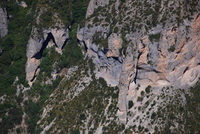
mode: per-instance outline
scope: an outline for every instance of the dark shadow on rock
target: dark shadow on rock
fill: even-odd
[[[33,58],[40,59],[41,59],[44,49],[46,48],[50,40],[52,40],[56,45],[55,40],[52,34],[53,33],[48,33],[48,35],[46,39],[42,44],[42,46],[41,50],[34,55]],[[56,46],[57,48],[57,45]]]

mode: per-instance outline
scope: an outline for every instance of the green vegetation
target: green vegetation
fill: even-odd
[[[119,32],[119,28],[117,27],[114,28],[114,33],[118,33]]]
[[[23,100],[21,92],[18,97],[15,96],[17,88],[16,85],[19,84],[23,84],[24,86],[28,86],[25,80],[26,49],[32,26],[35,25],[34,18],[41,7],[47,8],[49,10],[43,12],[40,17],[40,28],[46,28],[55,25],[55,17],[55,13],[58,13],[58,16],[66,26],[72,25],[70,31],[70,37],[72,37],[66,46],[64,47],[62,56],[55,52],[54,47],[45,50],[41,62],[41,72],[36,81],[33,85],[31,91],[26,91],[30,96],[29,100],[25,102],[27,107],[25,109],[29,117],[27,122],[29,126],[28,127],[29,132],[33,133],[37,133],[36,122],[38,121],[40,112],[43,107],[43,103],[48,99],[50,95],[60,82],[61,78],[58,78],[50,84],[40,84],[51,78],[51,71],[58,71],[63,68],[68,68],[72,66],[79,65],[83,58],[82,54],[81,49],[77,44],[76,39],[76,31],[79,23],[81,22],[85,15],[88,0],[84,1],[65,0],[61,1],[57,0],[51,0],[49,1],[45,0],[37,1],[28,0],[24,0],[28,6],[27,8],[23,8],[18,5],[15,0],[4,0],[0,2],[0,6],[6,7],[9,16],[13,16],[9,18],[9,23],[8,27],[9,31],[8,35],[0,39],[0,41],[2,52],[0,56],[0,94],[2,97],[5,93],[7,95],[6,100],[6,104],[10,104],[13,106],[4,105],[4,104],[0,106],[1,116],[3,120],[1,124],[1,132],[7,133],[8,129],[12,129],[15,125],[21,123],[22,115],[22,108],[20,104]],[[31,99],[35,96],[39,96],[39,98],[36,102]],[[14,84],[13,83],[15,80],[17,76],[19,80]],[[22,130],[18,130],[19,133]]]
[[[156,129],[157,132],[166,133],[166,132],[173,133],[180,133],[184,132],[189,133],[199,133],[200,118],[200,114],[198,110],[200,107],[200,83],[197,83],[197,85],[193,87],[188,92],[184,90],[179,89],[175,89],[178,90],[174,96],[165,96],[165,98],[169,97],[170,99],[166,106],[162,107],[160,107],[159,111],[153,114],[152,114],[151,118],[161,119],[163,127],[159,128],[158,126]],[[176,125],[176,126],[174,130],[170,129],[172,126],[173,128],[175,123]],[[184,105],[183,100],[183,96],[185,96],[185,101],[186,103]]]
[[[141,96],[144,96],[145,92],[143,91],[141,91]]]
[[[126,38],[125,36],[127,35],[123,32],[121,37],[123,42],[122,43],[122,47],[126,47],[129,43]]]
[[[26,112],[29,117],[28,122],[28,131],[31,133],[37,133],[41,130],[40,129],[36,127],[36,124],[40,118],[39,116],[41,113],[41,111],[44,106],[44,102],[49,99],[50,94],[52,93],[59,84],[62,78],[61,77],[57,77],[57,79],[53,81],[52,80],[52,84],[41,84],[44,80],[45,82],[44,72],[37,77],[37,79],[33,85],[31,91],[29,91],[29,97],[32,98],[38,98],[37,101],[29,100],[25,103],[27,104],[25,108]]]
[[[48,10],[43,12],[40,17],[41,23],[38,25],[43,28],[48,27],[46,28],[54,26],[57,21],[58,18],[62,20],[62,23],[64,23],[66,27],[69,26],[70,26],[76,23],[77,24],[82,22],[85,17],[87,7],[89,0],[61,0],[40,0],[37,5],[40,7],[44,7]]]
[[[173,45],[168,48],[168,52],[174,52],[175,50],[175,45]]]
[[[2,46],[3,52],[0,57],[0,95],[2,95],[5,93],[11,95],[15,93],[12,88],[11,83],[13,83],[17,75],[19,78],[19,83],[27,84],[25,82],[25,73],[26,53],[26,46],[30,33],[30,29],[29,25],[31,24],[31,16],[32,15],[28,14],[29,9],[21,8],[20,8],[15,4],[11,2],[7,2],[7,7],[8,13],[12,14],[12,19],[10,20],[9,27],[9,33],[4,38],[0,39],[0,43]]]
[[[149,38],[151,42],[155,41],[159,41],[160,39],[161,33],[156,33],[158,34],[151,34],[150,33]]]
[[[150,91],[151,87],[150,85],[146,87],[145,91],[147,94],[150,93],[151,89]]]
[[[150,60],[148,60],[147,64],[151,65],[152,66],[153,66],[153,62]]]
[[[8,27],[9,31],[7,35],[4,37],[0,39],[0,43],[2,48],[2,52],[0,56],[0,96],[6,95],[6,102],[0,105],[0,112],[1,110],[0,116],[2,119],[2,121],[0,125],[1,130],[1,133],[8,133],[8,129],[12,129],[15,125],[19,125],[17,124],[21,123],[23,111],[22,110],[20,103],[22,101],[22,97],[20,94],[17,98],[15,95],[17,89],[16,84],[22,83],[25,87],[27,84],[25,81],[25,74],[26,52],[26,46],[30,33],[31,29],[30,26],[32,23],[32,15],[30,14],[30,10],[32,3],[31,1],[27,2],[27,4],[31,6],[28,8],[20,8],[15,2],[15,0],[11,0],[9,1],[2,1],[0,2],[2,6],[6,7],[8,14],[12,16],[9,20],[9,24]],[[16,78],[17,76],[19,80],[14,84],[13,84]]]
[[[182,117],[186,117],[185,132],[197,133],[199,132],[200,120],[200,114],[198,110],[199,110],[200,106],[200,83],[196,83],[198,84],[196,86],[191,88],[191,93],[186,95],[186,99],[187,103],[186,108],[184,111],[182,107],[180,107],[180,111],[181,111],[185,113],[183,114],[186,115]],[[185,111],[187,110],[189,112],[184,112]]]
[[[81,130],[81,126],[84,126],[85,119],[89,117],[89,113],[92,116],[89,120],[89,125],[92,125],[94,122],[94,129],[92,129],[88,130],[92,133],[94,133],[94,131],[98,126],[100,122],[104,123],[108,121],[105,116],[113,117],[114,117],[117,111],[117,99],[115,98],[112,99],[112,103],[109,107],[108,114],[107,112],[104,116],[104,110],[108,105],[108,98],[112,96],[114,95],[112,94],[118,94],[118,89],[116,88],[107,87],[107,85],[104,79],[100,78],[97,80],[94,79],[83,91],[79,93],[79,95],[74,97],[70,95],[67,99],[66,97],[69,93],[73,94],[74,90],[73,89],[74,85],[75,85],[79,82],[80,82],[78,78],[83,77],[84,73],[85,72],[81,73],[83,70],[87,71],[88,66],[84,66],[82,63],[82,68],[81,66],[74,75],[69,80],[65,80],[61,82],[57,90],[54,91],[55,95],[48,99],[48,102],[44,103],[41,102],[42,106],[40,104],[36,105],[36,107],[40,106],[43,107],[46,105],[53,105],[53,108],[49,114],[51,116],[47,116],[43,121],[43,122],[47,121],[49,124],[55,117],[57,118],[55,126],[53,126],[64,132],[71,133],[77,133]],[[34,122],[35,115],[38,115],[38,110],[37,112],[35,111],[32,117],[32,126],[36,125],[35,129],[31,129],[30,133],[39,133],[40,128]],[[106,130],[105,131],[111,132],[114,130],[109,127],[104,129]],[[115,124],[112,128],[116,128],[116,133],[118,128]],[[35,104],[32,106],[35,107]],[[113,124],[112,122],[110,125]],[[40,90],[42,89],[41,87]],[[64,119],[65,121],[62,120]]]
[[[134,104],[133,101],[129,101],[128,104],[128,109],[132,108]]]
[[[8,129],[12,129],[10,128],[14,127],[15,124],[17,124],[21,123],[22,116],[20,115],[22,115],[22,111],[21,108],[16,105],[17,104],[11,103],[13,104],[9,103],[3,103],[5,104],[0,104],[0,116],[2,120],[0,124],[0,132],[3,133],[8,133]],[[8,114],[5,114],[6,113]]]
[[[94,66],[89,59],[83,60],[81,49],[77,44],[76,35],[78,27],[84,24],[84,18],[89,0],[23,0],[28,4],[28,8],[23,8],[16,4],[16,0],[2,0],[0,3],[1,6],[6,8],[9,18],[9,34],[0,39],[2,51],[0,55],[0,96],[5,96],[5,101],[0,106],[0,115],[1,119],[0,128],[0,133],[8,133],[8,130],[21,123],[23,111],[29,116],[25,120],[28,125],[28,133],[37,133],[41,132],[41,128],[37,123],[40,118],[41,113],[44,107],[48,105],[53,105],[53,109],[42,122],[49,124],[56,116],[57,118],[55,127],[61,130],[61,133],[68,133],[77,134],[81,133],[80,129],[82,129],[87,118],[91,115],[88,125],[94,127],[89,130],[89,133],[93,133],[100,123],[108,123],[108,126],[103,127],[104,133],[118,133],[126,128],[124,125],[120,125],[115,122],[116,118],[118,92],[117,88],[108,87],[103,78],[95,79],[93,72]],[[135,32],[144,28],[149,29],[160,23],[163,23],[170,18],[166,13],[158,20],[161,2],[161,0],[156,0],[156,3],[150,8],[151,4],[145,7],[143,2],[139,1],[133,1],[134,5],[137,11],[136,14],[127,13],[128,7],[125,6],[126,0],[121,0],[123,4],[120,4],[119,11],[119,19],[115,9],[114,1],[111,1],[108,6],[98,8],[90,18],[94,18],[94,25],[99,25],[104,20],[106,26],[110,26],[111,32],[118,33],[122,32],[122,38],[123,42],[121,52],[126,53],[126,48],[129,43],[125,37],[128,32]],[[25,77],[26,51],[26,47],[30,34],[32,26],[40,27],[41,32],[43,28],[55,27],[55,23],[60,21],[64,24],[64,27],[69,28],[70,39],[63,49],[63,54],[61,55],[56,52],[54,47],[45,49],[41,61],[40,68],[40,72],[30,90],[25,91],[16,96],[17,90],[17,84],[21,84],[26,87],[28,87]],[[163,118],[164,122],[163,124],[167,124],[163,131],[167,133],[175,121],[180,126],[177,131],[182,129],[181,124],[185,125],[185,133],[199,133],[198,127],[200,126],[200,116],[198,111],[200,107],[199,84],[191,89],[191,93],[185,93],[186,99],[186,106],[179,105],[174,103],[168,104],[164,109],[160,108],[158,113],[152,113],[149,117],[153,119],[159,118]],[[81,77],[90,75],[86,72],[90,70],[92,77],[92,82],[87,86],[85,90],[81,91],[78,96],[74,96],[74,88],[78,83]],[[52,80],[51,72],[58,72],[64,68],[68,69],[73,66],[79,66],[77,72],[69,79],[64,79],[58,75],[56,80]],[[103,39],[104,33],[97,32],[94,37],[94,42],[106,48],[108,47],[108,42],[107,38]],[[185,9],[191,12],[188,16],[192,16],[196,11],[197,1],[188,1],[188,3],[192,8]],[[151,88],[149,85],[136,100],[143,102],[143,97],[151,92]],[[161,37],[161,33],[148,35],[151,41],[159,41]],[[128,101],[128,109],[133,107],[133,101]],[[174,45],[167,50],[170,52],[176,51]],[[139,125],[139,131],[149,131]],[[178,23],[182,23],[182,18],[177,17],[176,20]],[[180,16],[182,8],[177,11],[177,16]],[[40,24],[36,24],[36,17],[39,17]],[[152,108],[155,103],[146,102],[145,105],[151,104]],[[25,107],[20,107],[23,101]],[[108,113],[104,113],[106,108],[108,108]],[[155,127],[156,132],[161,128]],[[56,96],[49,96],[54,92]],[[21,133],[21,128],[16,131]],[[26,96],[29,100],[23,100]],[[153,64],[149,60],[148,64]],[[15,81],[16,77],[20,80]],[[111,103],[108,102],[111,97]],[[85,63],[89,63],[88,67]],[[97,15],[102,15],[102,18]],[[143,108],[137,107],[141,110]],[[177,100],[171,100],[178,102]],[[127,129],[126,133],[129,133]]]
[[[138,96],[137,100],[138,102],[142,102],[143,101],[143,97],[142,96]]]
[[[106,38],[105,40],[102,36],[102,32],[96,32],[93,37],[93,42],[97,45],[103,46],[104,48],[108,48],[108,39]]]
[[[38,128],[36,124],[39,119],[39,115],[41,114],[41,111],[44,106],[44,102],[49,99],[50,94],[56,89],[60,82],[62,78],[60,77],[56,78],[56,80],[52,81],[52,84],[40,84],[52,78],[51,74],[53,71],[58,72],[63,68],[69,68],[73,66],[80,65],[83,61],[83,56],[81,50],[81,49],[76,42],[75,38],[73,38],[72,38],[64,48],[63,50],[63,54],[61,55],[56,52],[54,46],[50,48],[45,49],[41,61],[41,67],[40,74],[35,81],[31,90],[29,93],[30,97],[33,98],[37,96],[40,96],[36,103],[31,100],[29,101],[26,109],[29,117],[28,123],[29,125],[28,129],[30,133],[37,133],[41,131],[39,127]],[[71,32],[70,30],[70,35],[73,37],[75,32],[75,28],[73,26]],[[34,110],[29,110],[32,109]]]

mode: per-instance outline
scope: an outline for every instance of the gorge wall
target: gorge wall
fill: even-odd
[[[189,1],[181,0],[115,0],[99,0],[73,1],[69,0],[61,1],[54,0],[46,1],[47,0],[37,1],[20,0],[18,1],[12,1],[0,2],[0,46],[2,43],[2,51],[0,51],[0,96],[0,100],[2,111],[0,114],[0,128],[3,133],[68,133],[77,134],[82,133],[86,134],[91,133],[97,134],[108,133],[121,134],[140,133],[198,133],[200,124],[198,111],[200,106],[199,93],[200,61],[200,1],[194,0]]]

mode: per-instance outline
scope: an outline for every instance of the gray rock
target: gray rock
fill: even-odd
[[[27,58],[31,58],[32,57],[41,50],[44,40],[45,40],[43,36],[41,36],[41,32],[40,34],[39,29],[34,27],[32,30],[30,38],[27,45],[27,49],[26,54],[27,54]]]
[[[47,36],[50,32],[53,36],[54,40],[56,44],[59,49],[62,49],[65,43],[67,43],[68,38],[69,40],[69,36],[68,29],[66,28],[61,28],[63,27],[59,28],[53,28],[46,30],[43,31],[45,37],[47,37]]]
[[[31,82],[36,75],[36,71],[38,68],[40,64],[40,59],[42,55],[43,48],[44,50],[47,44],[48,46],[48,41],[49,41],[53,40],[57,47],[61,50],[69,38],[68,29],[62,29],[64,28],[56,29],[58,28],[51,29],[47,29],[42,32],[37,28],[33,27],[29,41],[28,40],[26,55],[27,55],[26,72],[26,80]]]
[[[8,16],[5,8],[0,8],[0,38],[5,37],[3,36],[7,35],[8,31],[8,17],[6,16]]]
[[[133,16],[141,17],[141,13],[134,14],[134,10],[139,11],[138,7],[133,7],[134,5],[131,0],[127,0],[123,3],[126,7],[124,15],[118,12],[118,8],[121,3],[119,0],[111,2],[107,6],[107,0],[91,0],[89,4],[86,16],[88,19],[85,26],[78,30],[77,37],[82,43],[80,44],[85,45],[89,48],[86,54],[93,59],[96,69],[95,73],[97,77],[103,77],[106,81],[106,82],[112,86],[116,85],[119,87],[118,112],[119,121],[127,125],[128,126],[133,124],[133,117],[128,117],[126,113],[130,112],[127,108],[127,100],[129,100],[128,95],[132,97],[131,99],[137,98],[138,95],[136,86],[141,86],[141,90],[144,90],[149,84],[154,90],[160,89],[166,86],[178,88],[187,88],[194,84],[199,77],[199,55],[200,50],[199,43],[199,31],[200,27],[199,23],[200,19],[196,18],[193,22],[186,20],[178,25],[176,23],[178,18],[177,14],[171,14],[165,7],[165,2],[161,2],[162,13],[158,13],[158,22],[166,15],[170,18],[163,22],[163,24],[156,26],[150,29],[145,29],[143,25],[139,30],[137,28],[132,30],[124,30],[124,26],[135,25],[132,27],[137,27],[136,23],[132,24],[137,18]],[[104,7],[105,5],[108,12],[113,12],[117,13],[116,16],[111,16],[118,21],[114,25],[110,23],[105,27],[101,26],[105,24],[105,20],[100,18],[108,17],[97,11],[98,25],[92,23],[94,18],[89,18],[95,11],[96,8],[100,6]],[[126,45],[127,49],[123,57],[118,53],[121,45],[120,36],[114,36],[118,34],[111,33],[109,29],[117,26],[119,30],[117,33],[123,33],[123,41],[124,39],[128,42]],[[109,34],[108,43],[108,51],[104,51],[98,50],[104,48],[101,46],[96,46],[102,43],[100,42],[94,43],[95,38],[102,39],[100,38],[106,39]],[[173,4],[176,10],[180,6],[179,2],[168,1],[168,6]],[[150,34],[154,35],[151,42],[149,36]],[[115,45],[114,40],[118,41],[120,45]],[[143,24],[147,26],[143,21],[138,23],[138,25]],[[151,1],[150,4],[154,5],[156,1]],[[144,19],[151,18],[151,15]],[[168,49],[172,47],[172,52]],[[119,59],[114,59],[113,57],[117,57]],[[90,28],[86,27],[90,24]],[[120,31],[121,27],[124,31]],[[188,13],[183,10],[183,13]],[[146,120],[143,125],[146,125]],[[149,132],[153,133],[154,131]]]
[[[121,72],[118,86],[119,88],[118,106],[119,110],[118,113],[120,122],[124,123],[125,124],[127,120],[126,118],[127,114],[127,95],[129,87],[129,84],[135,79],[136,75],[136,70],[137,60],[133,54],[133,48],[129,47],[127,49],[127,54],[125,58],[123,63]]]
[[[107,57],[119,57],[120,55],[119,50],[122,46],[122,40],[119,34],[118,36],[116,33],[112,33],[108,38],[108,47],[109,51],[107,53]]]

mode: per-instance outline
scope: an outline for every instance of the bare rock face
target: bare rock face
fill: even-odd
[[[162,13],[157,16],[158,23],[145,30],[146,25],[139,30],[134,29],[135,26],[131,29],[123,31],[128,42],[126,45],[126,49],[123,54],[119,51],[122,47],[123,42],[120,35],[120,32],[113,33],[111,23],[115,23],[116,20],[120,21],[118,22],[113,27],[117,26],[119,28],[128,25],[132,25],[136,18],[131,16],[140,16],[142,23],[147,23],[146,21],[153,16],[141,17],[143,11],[137,7],[133,8],[135,3],[131,1],[126,1],[123,3],[118,1],[111,3],[101,0],[100,5],[103,6],[108,5],[107,12],[112,11],[112,14],[116,13],[114,17],[113,21],[101,12],[97,19],[98,21],[94,22],[95,17],[91,16],[99,5],[97,0],[91,0],[87,12],[86,18],[92,17],[86,22],[86,26],[80,29],[77,34],[80,44],[86,48],[86,55],[93,59],[96,69],[95,71],[96,77],[103,77],[110,86],[119,86],[118,110],[117,114],[120,122],[131,126],[138,115],[139,117],[144,113],[137,112],[130,108],[128,108],[128,102],[132,101],[137,104],[135,108],[140,107],[145,107],[144,104],[147,100],[151,102],[156,101],[155,96],[159,94],[164,87],[180,89],[178,88],[186,89],[196,84],[200,76],[200,68],[199,63],[200,53],[200,38],[199,34],[200,30],[200,14],[193,14],[191,20],[185,19],[181,16],[186,16],[191,14],[183,7],[184,4],[181,5],[182,10],[180,14],[181,19],[183,19],[183,23],[177,23],[177,14],[171,13],[166,15],[172,20],[165,20],[164,26],[161,21],[165,15],[163,13],[167,12],[168,7],[164,7],[165,3],[169,4],[170,7],[173,2],[176,9],[180,6],[178,2],[170,1],[169,2],[163,1],[160,3],[155,3],[149,0],[149,4],[158,5],[158,10]],[[139,99],[140,92],[144,92],[147,87],[151,87],[155,90],[155,94],[150,98],[146,98],[145,102]],[[123,6],[127,8],[123,17],[119,16],[123,14],[118,11],[120,5],[122,10]],[[100,44],[107,41],[108,43],[108,47]],[[95,42],[96,38],[104,41]],[[126,113],[133,113],[132,117]],[[143,121],[145,127],[147,122]],[[185,3],[185,1],[180,1],[181,3]],[[140,4],[144,4],[141,0]],[[106,23],[107,20],[110,23]]]
[[[8,32],[8,18],[7,20],[8,16],[5,8],[0,8],[0,37],[4,37]]]
[[[86,55],[92,59],[96,66],[94,67],[96,68],[95,73],[97,78],[101,77],[105,79],[106,80],[108,85],[113,86],[117,86],[119,82],[119,78],[121,70],[121,58],[117,56],[119,56],[119,49],[121,46],[121,39],[117,39],[118,35],[114,34],[110,36],[108,40],[109,40],[108,43],[111,49],[113,49],[114,48],[112,56],[110,54],[109,56],[106,54],[110,53],[106,51],[101,48],[94,43],[93,42],[93,36],[96,32],[109,33],[109,27],[104,27],[98,26],[96,27],[89,28],[85,27],[80,29],[79,30],[77,33],[77,38],[82,46],[86,48]]]
[[[166,80],[167,80],[174,86],[181,88],[187,88],[195,84],[199,77],[197,69],[198,68],[199,68],[198,62],[199,64],[199,58],[198,60],[200,50],[198,46],[199,46],[199,38],[197,30],[198,31],[199,27],[196,21],[200,21],[198,15],[197,18],[191,23],[190,28],[191,26],[191,31],[187,37],[186,32],[186,26],[184,25],[180,26],[175,29],[172,27],[168,30],[167,31],[162,33],[162,38],[159,46],[161,51],[160,52],[157,67],[156,65],[157,70],[165,75]],[[191,38],[189,40],[185,38],[189,38]]]
[[[27,57],[30,58],[34,57],[37,53],[41,50],[43,42],[44,42],[44,38],[42,37],[38,28],[33,28],[31,34],[30,38],[27,45]]]
[[[54,42],[55,42],[57,47],[60,49],[62,49],[64,45],[67,41],[69,38],[68,29],[60,28],[62,29],[54,28],[52,29],[44,30],[44,36],[47,36],[49,32],[50,33],[51,33],[53,37]]]
[[[40,68],[38,68],[40,64],[40,60],[35,58],[28,58],[26,66],[26,72],[27,76],[26,74],[26,79],[31,82],[34,80],[35,76],[37,76],[39,72],[38,73],[39,69]]]
[[[106,57],[119,57],[120,55],[119,50],[122,46],[122,40],[120,36],[114,33],[110,35],[108,39],[108,48],[109,50],[106,55],[108,56]]]
[[[58,50],[57,51],[62,54],[62,49],[65,43],[67,43],[68,38],[69,40],[68,29],[60,28],[61,29],[54,28],[50,29],[46,29],[42,32],[37,28],[34,27],[32,30],[30,38],[27,45],[27,54],[26,73],[26,80],[30,82],[30,83],[33,82],[33,81],[39,72],[40,59],[42,58],[42,54],[44,49],[46,48],[49,43],[53,42],[56,46]]]
[[[26,1],[21,1],[19,5],[24,8],[28,7],[26,6],[28,5],[24,2]]]
[[[26,79],[28,82],[32,82],[34,79],[36,75],[36,71],[37,71],[40,64],[40,60],[41,56],[40,57],[40,52],[43,46],[44,38],[40,37],[39,30],[37,28],[33,28],[32,31],[30,38],[27,45],[27,49],[26,53],[27,57],[26,70]]]
[[[16,2],[19,6],[24,8],[28,7],[25,1],[20,1],[20,2],[17,0],[16,1]]]
[[[143,91],[147,86],[151,86],[156,90],[160,90],[160,88],[173,86],[177,89],[181,88],[186,89],[192,86],[194,86],[199,79],[200,68],[199,64],[200,46],[199,48],[200,43],[199,29],[200,29],[199,24],[200,18],[197,14],[195,18],[190,25],[181,25],[178,27],[174,26],[170,27],[166,27],[162,30],[159,42],[151,42],[146,36],[138,39],[140,43],[137,42],[138,58],[131,58],[130,64],[129,65],[133,73],[130,81],[130,75],[124,75],[125,73],[128,74],[129,71],[123,66],[127,66],[126,58],[130,55],[127,54],[122,66],[122,71],[120,76],[119,85],[118,85],[120,89],[119,94],[119,100],[118,105],[119,109],[118,114],[120,122],[125,123],[131,123],[133,117],[126,117],[128,100],[135,100],[134,103],[137,103],[138,100],[132,99],[138,96],[137,90]],[[190,27],[190,32],[186,31],[187,27]],[[133,65],[136,65],[134,72]],[[156,47],[151,46],[156,44]],[[142,87],[138,87],[139,84]]]
[[[122,66],[122,70],[120,75],[119,82],[118,86],[120,90],[119,92],[118,103],[118,107],[119,109],[117,114],[118,114],[120,122],[124,123],[124,124],[126,123],[127,115],[127,97],[126,97],[128,93],[129,86],[131,82],[134,82],[134,78],[136,77],[136,72],[137,58],[135,54],[134,56],[133,48],[129,47],[127,49],[127,53],[126,58],[125,58]]]

